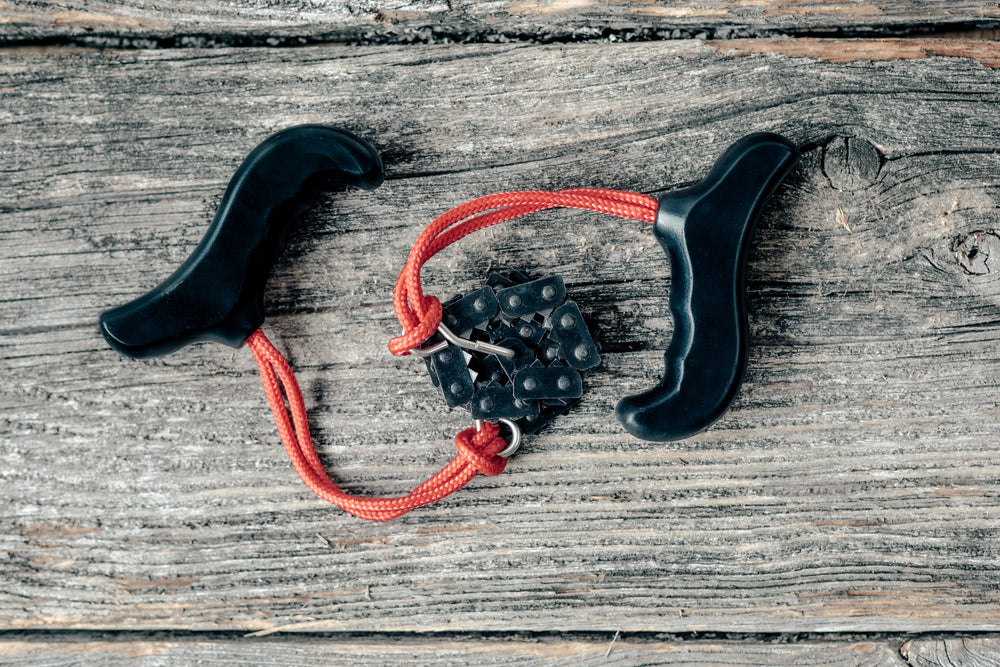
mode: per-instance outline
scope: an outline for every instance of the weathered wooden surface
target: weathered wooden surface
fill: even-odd
[[[0,627],[12,628],[275,631],[589,631],[884,632],[994,630],[998,620],[1000,425],[1000,279],[995,258],[1000,190],[999,71],[965,58],[833,63],[780,56],[743,55],[726,45],[679,42],[641,45],[311,48],[147,51],[9,50],[0,61],[0,377]],[[450,436],[469,421],[431,395],[420,363],[389,356],[384,342],[398,331],[390,306],[390,287],[416,234],[437,212],[494,190],[599,185],[656,193],[696,181],[730,141],[751,130],[778,130],[806,147],[804,159],[765,214],[751,260],[749,287],[753,344],[746,384],[728,416],[704,435],[679,443],[647,444],[627,437],[611,416],[616,398],[656,380],[670,333],[667,260],[640,224],[575,212],[552,212],[471,238],[427,267],[425,284],[441,296],[477,285],[488,266],[562,272],[574,297],[597,322],[606,357],[581,407],[529,442],[500,478],[479,478],[456,497],[384,525],[361,522],[312,498],[284,459],[248,352],[203,345],[148,363],[128,361],[106,348],[95,327],[97,312],[137,295],[169,273],[197,243],[234,168],[253,145],[277,129],[304,121],[342,125],[372,140],[386,156],[391,179],[376,192],[330,194],[300,226],[270,283],[268,333],[291,357],[307,396],[314,433],[334,478],[356,493],[401,494],[451,457]]]
[[[589,665],[723,665],[731,667],[775,665],[877,667],[985,667],[998,664],[997,638],[967,637],[827,641],[812,639],[797,642],[672,639],[614,636],[608,639],[541,637],[526,639],[491,639],[400,637],[334,639],[309,635],[274,640],[161,636],[139,641],[126,635],[82,640],[74,636],[58,639],[16,635],[0,640],[0,662],[9,666],[51,667],[83,664],[93,667],[105,665],[148,666],[186,664],[320,665],[337,664],[368,665],[400,664],[423,665],[532,665],[585,667]]]
[[[361,0],[288,0],[278,3],[220,0],[161,3],[150,0],[108,0],[96,4],[90,0],[34,1],[0,0],[0,40],[10,42],[75,39],[98,45],[163,45],[167,46],[296,44],[300,40],[354,40],[399,43],[511,39],[532,41],[606,39],[616,40],[673,39],[684,37],[754,37],[778,34],[903,34],[1000,27],[1000,5],[979,0],[873,0],[866,2],[779,0],[535,0],[401,0],[374,3]]]
[[[413,638],[383,638],[376,642],[356,639],[337,641],[309,636],[300,639],[284,638],[278,641],[246,640],[179,640],[166,637],[146,641],[98,639],[94,641],[14,640],[0,641],[0,662],[10,666],[52,667],[75,664],[148,666],[185,664],[320,665],[450,665],[580,667],[614,664],[626,667],[653,665],[710,665],[745,666],[794,665],[833,667],[896,667],[908,664],[900,658],[899,639],[875,641],[809,641],[793,644],[769,642],[751,644],[733,641],[652,640],[623,637],[598,640],[587,638],[553,638],[469,640]]]

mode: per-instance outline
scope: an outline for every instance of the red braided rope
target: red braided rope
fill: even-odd
[[[470,427],[456,435],[455,443],[458,453],[449,464],[406,496],[391,498],[356,497],[345,493],[329,478],[318,457],[310,435],[305,408],[300,390],[289,364],[259,329],[247,341],[260,369],[266,394],[283,443],[294,467],[305,484],[318,496],[360,518],[376,521],[384,521],[398,517],[418,507],[432,503],[462,488],[479,472],[488,475],[499,475],[505,468],[507,459],[496,455],[508,444],[499,436],[499,426],[485,422],[479,432]]]
[[[396,356],[406,355],[435,332],[441,320],[441,303],[435,296],[424,296],[420,275],[421,267],[440,250],[478,230],[537,211],[558,207],[586,209],[626,218],[655,223],[657,203],[652,197],[639,193],[611,190],[586,188],[558,191],[520,191],[488,195],[469,201],[446,212],[426,227],[415,242],[394,289],[394,308],[405,333],[389,341],[389,351]]]
[[[458,453],[450,463],[406,496],[391,498],[358,497],[345,493],[330,479],[317,455],[311,436],[302,394],[289,364],[259,329],[246,341],[260,369],[265,391],[282,441],[294,467],[303,481],[315,494],[363,520],[385,521],[441,499],[463,487],[479,472],[488,475],[499,475],[505,468],[507,459],[497,454],[507,447],[496,424],[484,423],[479,431],[473,428],[463,430],[454,438]],[[532,191],[501,193],[478,198],[454,208],[437,218],[419,236],[396,283],[393,300],[397,316],[404,329],[403,335],[392,339],[388,346],[394,355],[405,355],[432,335],[441,321],[442,304],[435,296],[424,296],[420,276],[421,267],[433,256],[449,245],[480,229],[533,212],[556,207],[587,209],[631,219],[654,223],[657,203],[652,197],[638,193],[596,189],[575,189],[556,192]]]

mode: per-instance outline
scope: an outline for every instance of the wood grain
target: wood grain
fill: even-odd
[[[1000,226],[1000,119],[995,112],[1000,73],[968,58],[836,63],[778,56],[739,56],[696,42],[639,45],[398,47],[141,51],[11,51],[0,62],[0,453],[0,626],[8,628],[277,631],[701,631],[790,632],[990,630],[997,619],[1000,392],[1000,282],[995,263],[981,259]],[[730,413],[709,432],[684,442],[650,445],[627,437],[611,415],[617,397],[655,382],[670,335],[668,263],[646,228],[609,218],[563,210],[481,234],[427,266],[425,284],[441,296],[477,286],[491,265],[563,274],[573,297],[596,322],[605,358],[579,408],[530,441],[501,477],[477,479],[455,498],[384,525],[361,522],[312,498],[281,452],[249,354],[207,344],[147,363],[126,360],[105,347],[95,327],[97,314],[150,288],[184,259],[205,229],[231,173],[245,154],[271,131],[305,121],[341,125],[375,142],[386,158],[391,178],[375,193],[330,193],[299,227],[270,282],[267,330],[298,371],[322,454],[334,478],[356,493],[402,494],[451,457],[450,436],[469,422],[432,395],[420,364],[388,356],[384,343],[399,330],[390,308],[391,286],[411,242],[434,214],[474,196],[497,190],[596,185],[657,193],[696,181],[730,142],[751,130],[778,130],[805,147],[804,158],[765,214],[751,259],[749,290],[753,341],[747,381]]]
[[[288,0],[278,3],[227,0],[160,2],[149,0],[78,0],[21,2],[0,0],[0,42],[75,40],[92,45],[125,46],[295,45],[304,40],[396,43],[512,40],[519,41],[640,40],[702,37],[723,38],[772,36],[780,34],[886,35],[997,28],[1000,24],[1000,8],[994,3],[971,0],[871,0],[863,3],[838,0],[700,0],[692,3],[679,0],[459,0],[399,0],[375,3],[358,0]]]
[[[328,639],[306,636],[300,640],[284,637],[276,641],[240,640],[177,639],[167,637],[146,641],[100,639],[93,641],[14,639],[0,641],[0,661],[9,666],[51,667],[81,664],[97,667],[108,665],[226,664],[281,665],[392,665],[404,663],[414,665],[480,665],[485,667],[529,665],[580,667],[614,664],[624,667],[654,665],[763,666],[788,664],[857,667],[897,667],[905,664],[893,642],[804,641],[796,644],[725,641],[671,641],[628,638],[597,640],[588,638],[480,639],[386,638],[377,641]]]

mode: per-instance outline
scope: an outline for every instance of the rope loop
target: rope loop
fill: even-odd
[[[465,429],[456,438],[458,453],[450,463],[406,496],[387,498],[358,497],[345,493],[328,476],[320,461],[311,438],[301,391],[286,360],[259,329],[247,341],[260,369],[266,394],[283,443],[293,465],[303,482],[320,497],[363,519],[382,521],[398,517],[414,509],[440,500],[466,485],[476,474],[497,475],[504,470],[507,459],[496,455],[508,445],[499,434],[499,425],[483,422],[481,430]]]
[[[654,223],[656,217],[657,201],[646,194],[605,189],[581,188],[553,192],[547,191],[520,191],[492,194],[466,202],[442,214],[423,230],[415,242],[394,289],[393,301],[397,317],[404,331],[403,335],[390,339],[389,350],[393,355],[404,356],[432,335],[441,321],[441,303],[434,296],[424,296],[420,273],[424,264],[433,256],[451,244],[481,229],[531,213],[557,207],[591,210],[624,218]]]

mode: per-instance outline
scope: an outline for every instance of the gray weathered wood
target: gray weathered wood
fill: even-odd
[[[93,667],[108,665],[152,666],[184,664],[315,665],[451,665],[504,666],[531,665],[579,667],[614,664],[624,667],[644,665],[764,666],[775,665],[820,665],[824,667],[895,667],[906,664],[900,657],[897,641],[811,641],[792,643],[680,640],[656,641],[622,638],[600,641],[589,639],[478,639],[382,638],[378,640],[330,640],[308,636],[298,640],[283,638],[277,641],[245,640],[177,640],[169,637],[145,641],[126,640],[64,641],[13,638],[0,641],[0,663],[10,666],[52,667],[83,664]]]
[[[0,626],[11,628],[419,631],[904,631],[993,629],[998,615],[1000,427],[1000,283],[994,262],[978,262],[1000,225],[1000,118],[996,113],[1000,72],[964,58],[834,63],[779,56],[743,56],[722,44],[680,43],[639,45],[318,48],[102,52],[7,52],[0,64],[0,487]],[[552,212],[471,238],[427,266],[425,284],[441,296],[475,286],[493,264],[563,273],[574,297],[597,322],[606,357],[580,407],[529,442],[500,478],[478,478],[456,497],[388,524],[363,523],[312,498],[284,459],[248,352],[202,345],[156,361],[130,362],[106,348],[95,327],[97,312],[143,292],[183,260],[201,235],[234,168],[253,145],[278,128],[304,122],[340,124],[372,140],[386,155],[391,179],[377,192],[329,194],[300,226],[271,281],[267,330],[300,374],[321,451],[335,479],[359,494],[402,494],[451,457],[450,436],[469,422],[433,397],[419,362],[389,357],[384,342],[398,331],[390,306],[391,285],[418,230],[446,207],[494,190],[595,185],[658,192],[695,181],[730,141],[751,130],[777,130],[807,147],[804,159],[765,214],[751,260],[749,287],[753,341],[747,381],[728,416],[707,433],[683,442],[651,445],[627,437],[612,418],[615,400],[656,380],[670,333],[667,260],[641,225],[586,213]]]
[[[829,33],[876,34],[995,28],[1000,24],[998,4],[973,0],[873,0],[869,2],[831,2],[700,0],[696,2],[677,0],[607,2],[600,0],[450,0],[402,0],[374,3],[361,0],[286,0],[280,3],[220,0],[161,3],[150,0],[110,0],[98,4],[88,0],[38,0],[30,3],[0,2],[0,40],[12,42],[28,40],[77,39],[94,44],[121,45],[153,44],[186,46],[243,43],[295,44],[299,40],[353,40],[408,43],[419,41],[479,40],[652,39],[711,36],[716,37],[758,36],[779,33]]]

